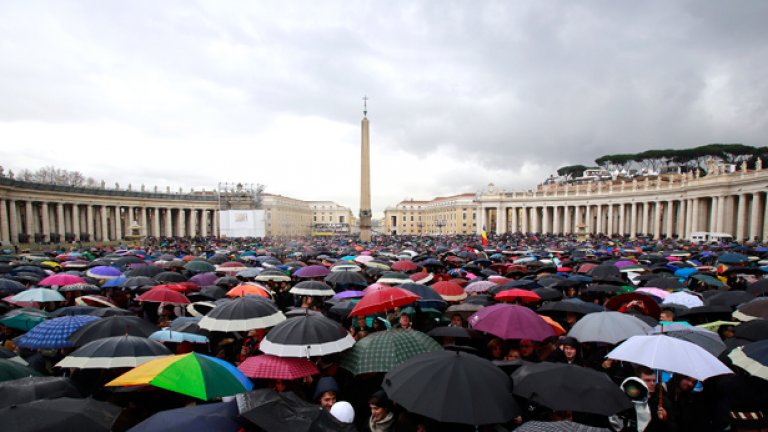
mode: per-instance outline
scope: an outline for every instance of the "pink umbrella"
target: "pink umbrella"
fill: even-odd
[[[640,292],[644,292],[659,298],[663,300],[669,293],[666,291],[662,290],[658,288],[646,287],[642,287],[644,288],[639,288],[634,291]]]
[[[236,368],[249,378],[293,380],[318,374],[319,370],[312,362],[304,358],[296,358],[280,357],[267,354],[249,357]]]
[[[64,286],[79,283],[86,283],[86,281],[81,277],[64,273],[59,273],[47,277],[42,280],[37,284],[40,286]]]
[[[471,316],[468,321],[471,327],[476,330],[483,331],[504,339],[527,339],[541,341],[556,334],[548,323],[532,310],[522,306],[507,304],[497,304],[483,308]]]

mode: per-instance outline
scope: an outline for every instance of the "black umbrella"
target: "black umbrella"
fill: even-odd
[[[657,278],[649,280],[644,286],[658,288],[663,290],[672,289],[676,289],[683,288],[684,285],[676,278],[670,277],[665,277],[661,278]]]
[[[749,285],[747,289],[748,293],[754,296],[764,296],[768,295],[768,278],[763,278]]]
[[[484,306],[488,306],[496,303],[491,296],[483,294],[467,297],[464,301],[464,303],[471,304],[475,304]]]
[[[331,296],[335,295],[335,291],[327,283],[311,280],[306,280],[298,283],[289,290],[289,292],[296,295],[317,296],[323,297],[324,296]]]
[[[344,271],[333,271],[324,278],[326,283],[331,283],[337,286],[340,285],[352,285],[364,287],[369,285],[368,284],[364,276],[358,272]]]
[[[226,295],[226,291],[222,287],[217,285],[207,286],[201,287],[201,290],[197,293],[193,293],[187,296],[191,299],[193,295],[197,296],[204,297],[214,300],[221,299]]]
[[[544,301],[558,300],[563,298],[563,294],[560,290],[550,287],[544,287],[540,288],[536,288],[531,291],[535,293]]]
[[[333,315],[343,320],[343,319],[347,318],[357,303],[354,299],[343,299],[343,300],[331,302],[326,302],[333,305],[328,309],[328,313]]]
[[[84,345],[67,356],[56,365],[57,367],[68,368],[93,369],[104,369],[134,367],[159,357],[172,355],[171,351],[159,342],[142,337],[123,335],[95,340]]]
[[[245,331],[253,329],[271,327],[285,320],[285,317],[275,304],[269,300],[259,297],[245,296],[230,300],[217,302],[217,306],[201,319],[199,326],[205,330],[226,332],[235,331]]]
[[[436,337],[440,337],[463,338],[467,339],[477,338],[481,337],[481,333],[471,329],[463,327],[447,326],[443,326],[439,327],[436,327],[427,333],[429,336]]]
[[[488,360],[461,351],[435,351],[416,355],[390,371],[385,376],[382,387],[391,399],[409,411],[441,422],[477,425],[503,423],[518,415],[519,411],[511,392],[511,382],[504,372]],[[429,389],[427,394],[423,389]]]
[[[602,306],[577,299],[568,299],[570,300],[565,300],[547,303],[537,309],[537,312],[542,314],[549,315],[552,313],[567,313],[569,312],[584,315],[595,312],[600,312],[605,310]]]
[[[707,305],[723,305],[731,307],[737,306],[743,303],[747,303],[755,298],[754,296],[744,291],[725,291],[721,292],[718,292],[705,300]]]
[[[4,278],[0,278],[0,293],[4,293],[5,295],[12,294],[16,294],[22,291],[26,290],[27,287],[22,283],[15,280]]]
[[[606,374],[589,368],[561,363],[550,363],[546,362],[526,365],[516,370],[512,375],[514,394],[525,398],[533,403],[541,405],[556,411],[573,411],[597,414],[608,416],[632,407],[632,402]]]
[[[44,399],[0,409],[0,416],[4,430],[19,432],[29,432],[60,431],[65,430],[81,432],[102,432],[111,430],[112,425],[123,409],[114,405],[89,398],[85,399],[65,398]]]
[[[719,320],[727,320],[731,317],[732,309],[731,307],[723,305],[705,305],[691,308],[678,314],[677,319],[688,321],[693,324],[697,324],[716,321]]]
[[[734,328],[734,337],[744,339],[751,341],[756,341],[768,339],[768,320],[757,319],[740,324]]]
[[[280,357],[299,357],[322,356],[343,351],[353,346],[355,342],[354,338],[339,323],[319,314],[307,314],[303,316],[293,317],[278,324],[268,332],[261,343],[260,348],[264,353],[270,354]]]
[[[125,272],[124,275],[129,278],[139,276],[144,276],[152,278],[157,275],[164,272],[163,268],[155,266],[142,266]]]
[[[236,286],[240,284],[240,280],[235,277],[231,276],[225,276],[219,278],[214,281],[214,285],[219,286],[232,286],[232,287]]]
[[[77,346],[81,346],[93,341],[114,336],[129,335],[146,338],[159,329],[149,322],[135,316],[111,316],[87,324],[81,327],[70,336],[69,340]]]
[[[133,276],[127,278],[120,286],[131,289],[137,289],[143,287],[150,287],[158,285],[159,283],[151,277],[147,276]]]
[[[161,411],[153,415],[130,429],[131,432],[184,432],[195,431],[218,432],[230,432],[240,430],[240,425],[237,420],[239,416],[237,404],[235,401],[212,403]]]
[[[263,430],[268,431],[295,432],[352,432],[356,430],[353,424],[343,424],[327,411],[322,409],[317,405],[308,403],[291,392],[278,393],[270,389],[261,389],[236,395],[241,416],[253,423]]]
[[[91,315],[103,317],[124,316],[135,316],[135,314],[130,311],[121,308],[111,307],[100,307],[96,308],[87,314]]]
[[[166,283],[182,282],[186,282],[187,278],[183,275],[179,273],[170,271],[165,271],[158,274],[153,277],[157,282]]]
[[[67,397],[78,398],[82,396],[70,379],[65,377],[27,377],[8,381],[0,382],[0,408],[34,401],[40,399],[53,399],[63,397]]]

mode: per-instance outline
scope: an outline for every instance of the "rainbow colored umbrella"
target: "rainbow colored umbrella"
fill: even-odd
[[[105,385],[109,387],[120,387],[150,385],[204,400],[208,400],[243,393],[251,390],[245,383],[249,380],[238,371],[234,367],[230,368],[224,366],[214,358],[193,352],[187,354],[165,357],[147,362],[129,371]]]

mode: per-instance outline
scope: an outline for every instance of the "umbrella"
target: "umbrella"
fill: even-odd
[[[485,306],[479,304],[465,303],[449,306],[445,311],[443,315],[447,318],[449,318],[456,313],[460,314],[465,321],[472,315],[481,309]]]
[[[213,272],[217,269],[215,266],[203,260],[198,259],[190,261],[183,265],[183,268],[191,272],[200,273]]]
[[[480,337],[481,333],[474,330],[463,327],[447,326],[439,326],[441,327],[436,327],[427,333],[430,336],[434,338],[440,337],[459,338],[472,339]]]
[[[441,281],[433,284],[431,288],[439,294],[446,301],[459,301],[463,300],[467,298],[467,294],[462,287],[458,284],[454,282],[450,281]]]
[[[59,273],[46,277],[36,284],[42,286],[63,286],[78,283],[87,283],[83,278],[69,274],[63,273]]]
[[[169,328],[156,331],[149,336],[149,339],[154,341],[176,343],[186,342],[204,344],[209,342],[208,337],[200,334],[181,332],[172,330]]]
[[[230,297],[255,296],[267,298],[269,297],[269,295],[266,288],[260,285],[255,285],[251,283],[244,283],[233,288],[226,292],[225,296]]]
[[[363,275],[357,272],[351,271],[334,271],[324,278],[325,282],[334,284],[335,285],[352,285],[357,286],[364,287],[368,285],[368,283]]]
[[[85,305],[89,306],[112,308],[116,307],[109,298],[99,295],[86,295],[75,298],[75,305],[85,306]]]
[[[179,273],[171,271],[164,271],[152,277],[158,282],[165,283],[171,283],[186,282],[187,278],[183,275]]]
[[[98,308],[90,306],[67,306],[65,307],[58,308],[49,314],[53,317],[58,317],[80,315],[89,315]]]
[[[324,266],[320,265],[309,265],[311,266],[302,267],[296,270],[293,275],[300,278],[315,278],[328,276],[330,274],[330,270]]]
[[[110,266],[96,266],[89,269],[86,273],[86,275],[97,279],[110,279],[118,277],[122,275],[122,272],[118,269],[114,267]]]
[[[313,296],[334,296],[336,293],[329,285],[323,282],[311,280],[303,281],[298,283],[289,290],[290,294]]]
[[[412,261],[408,260],[401,260],[403,261],[398,261],[392,264],[391,269],[395,271],[401,272],[410,272],[414,271],[418,269],[418,265]]]
[[[519,410],[512,396],[510,380],[502,370],[489,361],[468,353],[456,351],[436,351],[416,355],[386,374],[382,386],[389,398],[409,411],[441,422],[477,425],[503,423],[518,415]],[[424,389],[430,389],[430,397],[424,397]]]
[[[718,356],[727,349],[725,344],[717,333],[702,328],[684,325],[671,324],[662,326],[655,327],[652,334],[663,334],[693,343],[703,348],[714,356]]]
[[[159,283],[150,277],[146,276],[132,276],[134,277],[129,277],[124,280],[121,285],[123,287],[132,289],[136,289],[144,287],[150,287],[158,285]]]
[[[191,303],[189,299],[181,293],[170,289],[157,287],[153,287],[152,289],[137,297],[137,301],[153,302],[173,304],[189,304]]]
[[[616,344],[633,336],[640,335],[647,335],[652,331],[651,327],[635,317],[630,315],[611,311],[588,314],[576,322],[567,335],[575,338],[581,342],[601,342],[611,344]]]
[[[331,414],[317,405],[311,404],[305,401],[291,392],[278,393],[270,389],[260,389],[249,393],[237,395],[237,402],[242,417],[255,424],[260,430],[269,431],[292,432],[305,432],[309,431],[326,432],[349,432],[356,431],[354,425],[341,423]]]
[[[101,292],[101,288],[96,285],[85,283],[75,283],[77,284],[72,284],[57,288],[59,292],[83,292],[96,293]]]
[[[164,357],[152,360],[133,369],[106,384],[107,387],[124,386],[151,385],[204,400],[208,400],[244,392],[249,390],[240,379],[247,381],[247,377],[235,369],[226,367],[211,357],[193,352],[187,354]],[[238,377],[236,373],[240,374],[242,378]]]
[[[280,270],[276,269],[269,269],[262,271],[259,275],[254,278],[254,280],[262,282],[270,281],[281,282],[287,282],[291,280],[291,277],[284,272]]]
[[[745,255],[737,253],[728,252],[722,254],[717,257],[717,262],[725,264],[734,264],[745,263],[749,261],[749,258]]]
[[[407,274],[400,272],[389,271],[383,273],[377,280],[378,284],[379,283],[394,285],[412,282]]]
[[[468,294],[475,293],[486,293],[489,289],[499,286],[493,282],[489,281],[476,281],[468,284],[464,289]]]
[[[264,353],[284,357],[301,357],[322,356],[343,351],[353,346],[355,342],[354,338],[337,322],[322,315],[306,314],[307,315],[290,318],[276,325],[269,331],[260,344],[260,348]]]
[[[43,399],[0,409],[0,415],[4,429],[19,432],[60,431],[65,430],[81,432],[99,432],[111,430],[114,422],[122,411],[120,407],[90,398],[83,399],[63,397],[54,399]]]
[[[33,369],[10,359],[0,358],[0,382],[33,376],[40,376],[40,373]]]
[[[569,313],[567,312],[583,315],[597,312],[601,312],[605,310],[602,306],[581,300],[576,298],[559,301],[550,302],[537,309],[537,312],[544,314],[559,313]]]
[[[51,316],[46,312],[41,310],[29,308],[21,308],[12,310],[3,315],[0,319],[0,324],[17,330],[28,331]]]
[[[143,337],[124,335],[104,338],[87,343],[70,354],[60,361],[56,366],[64,368],[97,369],[104,369],[134,367],[156,358],[168,356],[173,353],[161,343]]]
[[[208,330],[228,332],[233,331],[247,331],[253,329],[272,327],[286,319],[282,312],[271,301],[257,297],[246,296],[236,298],[220,305],[211,310],[207,315],[202,318],[199,324],[200,328]]]
[[[407,290],[420,297],[422,297],[415,302],[422,307],[431,307],[441,309],[446,308],[446,301],[444,301],[442,296],[430,287],[425,285],[410,282],[396,286],[400,288]]]
[[[250,378],[261,379],[271,379],[292,380],[311,376],[319,373],[317,367],[309,360],[302,358],[296,358],[280,357],[267,354],[249,357],[237,367],[246,376]]]
[[[210,286],[215,285],[216,280],[218,279],[217,275],[213,272],[202,272],[204,273],[199,273],[193,276],[189,280],[189,282],[193,282],[199,286]]]
[[[248,268],[237,273],[236,276],[242,278],[254,278],[260,274],[262,269],[258,268]]]
[[[76,346],[82,346],[89,342],[104,338],[115,336],[128,335],[137,336],[145,338],[157,330],[157,327],[149,322],[135,316],[113,316],[94,321],[82,326],[68,338]]]
[[[129,432],[178,432],[201,431],[214,432],[230,432],[240,430],[241,426],[237,420],[239,415],[236,401],[230,401],[190,406],[158,412],[130,429]]]
[[[662,289],[662,290],[683,288],[683,284],[676,278],[668,277],[663,277],[650,280],[644,285],[647,287],[652,287]]]
[[[81,394],[69,378],[61,377],[51,377],[33,376],[0,382],[0,408],[31,402],[40,399],[53,399],[63,397],[71,397],[76,398],[81,397]]]
[[[722,281],[712,276],[707,275],[703,274],[694,274],[690,277],[697,280],[703,284],[716,288],[725,288],[726,286]]]
[[[607,354],[608,358],[635,363],[652,368],[683,374],[703,381],[712,376],[733,373],[724,364],[711,354],[702,348],[690,342],[663,335],[645,335],[631,337]]]
[[[662,309],[659,306],[650,295],[639,293],[631,292],[616,296],[608,300],[605,304],[605,309],[616,311],[633,302],[639,302],[642,313],[655,319],[659,318]]]
[[[728,354],[733,364],[745,370],[751,375],[759,377],[768,381],[768,340],[762,340],[757,342],[753,342],[735,349]]]
[[[100,319],[99,317],[84,315],[66,316],[52,319],[42,322],[20,337],[17,343],[19,347],[31,349],[54,349],[67,348],[75,345],[67,339],[81,327],[89,323]]]
[[[329,302],[337,300],[341,300],[353,298],[360,298],[364,296],[366,292],[360,291],[349,290],[347,291],[343,291],[334,295],[331,300],[326,300]]]
[[[744,291],[720,291],[705,300],[707,305],[723,305],[733,307],[746,303],[754,299],[754,296]]]
[[[366,293],[363,297],[355,306],[349,316],[367,315],[394,309],[396,307],[403,306],[412,303],[421,297],[401,288],[391,287],[385,287],[372,290]]]
[[[699,307],[704,305],[703,301],[700,297],[683,291],[671,293],[664,298],[663,305],[670,304],[676,304],[685,306],[689,308]]]
[[[768,278],[763,278],[749,285],[747,289],[748,293],[754,296],[764,296],[768,295]]]
[[[541,300],[540,296],[534,292],[517,288],[514,288],[501,291],[496,294],[494,298],[495,300],[504,301],[512,301],[519,300],[526,303],[531,302],[536,302]]]
[[[503,339],[528,339],[540,341],[555,335],[554,330],[541,317],[531,310],[522,306],[507,304],[498,304],[483,308],[470,317],[468,321],[471,327],[477,330],[492,334]]]
[[[154,266],[143,266],[137,268],[126,271],[124,275],[129,278],[131,277],[142,276],[153,278],[158,275],[165,271],[160,267]]]
[[[9,279],[0,279],[0,292],[6,295],[10,294],[14,294],[18,293],[27,289],[25,285],[15,280]]]
[[[743,321],[750,321],[756,319],[768,319],[768,298],[758,298],[742,305],[733,313],[733,318]]]
[[[19,302],[51,302],[66,301],[65,297],[58,292],[51,289],[43,288],[33,288],[22,292],[13,296],[13,300]]]
[[[545,362],[524,365],[516,370],[512,375],[514,394],[556,411],[574,411],[608,416],[633,407],[632,403],[623,391],[604,373],[592,369],[570,364]]]
[[[386,372],[399,365],[414,356],[421,353],[442,350],[441,346],[433,339],[424,333],[414,330],[404,330],[397,329],[373,333],[359,340],[341,359],[339,366],[349,371],[354,375],[358,375],[367,373]]]

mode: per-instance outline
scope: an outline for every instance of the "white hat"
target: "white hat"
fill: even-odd
[[[338,401],[331,406],[330,412],[333,416],[341,422],[346,423],[353,423],[355,415],[354,409],[350,403],[345,401]]]

